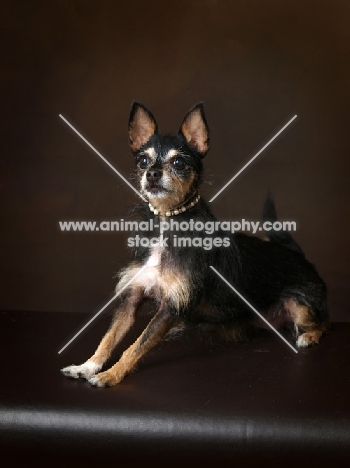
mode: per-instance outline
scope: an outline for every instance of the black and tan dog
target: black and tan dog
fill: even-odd
[[[196,222],[206,223],[216,221],[198,192],[202,173],[202,161],[209,148],[209,131],[202,102],[195,106],[187,113],[176,137],[159,134],[157,124],[151,112],[141,103],[133,103],[129,123],[129,142],[135,160],[140,191],[149,202],[141,205],[134,211],[139,222],[152,220],[157,228],[151,232],[142,232],[142,236],[150,239],[156,237],[160,240],[147,247],[145,242],[134,249],[132,263],[121,272],[116,291],[120,291],[120,303],[111,326],[92,357],[80,366],[72,365],[61,370],[67,377],[87,379],[92,385],[100,387],[115,385],[134,369],[141,358],[172,330],[189,327],[205,330],[217,328],[236,339],[245,335],[246,330],[259,320],[255,315],[209,266],[214,266],[252,305],[272,321],[287,319],[294,324],[297,346],[306,347],[318,343],[328,324],[325,286],[312,264],[305,259],[304,255],[289,233],[267,232],[268,242],[255,237],[216,230],[211,239],[211,248],[202,248],[208,240],[206,232],[190,229],[180,234],[190,241],[181,247],[176,243],[178,231],[157,232],[162,221],[176,220],[185,227]],[[118,362],[106,371],[100,372],[115,347],[133,325],[138,309],[145,299],[153,300],[156,308],[155,315],[137,341],[125,351]],[[265,205],[265,219],[276,220],[273,202],[269,197]]]

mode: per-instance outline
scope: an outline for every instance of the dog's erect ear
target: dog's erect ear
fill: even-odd
[[[157,124],[151,112],[142,104],[138,102],[133,102],[131,109],[129,120],[128,128],[129,134],[129,143],[131,148],[133,152],[137,151],[145,144],[149,141],[149,140],[158,130]]]
[[[209,148],[209,128],[206,121],[204,109],[204,103],[200,102],[188,111],[181,125],[179,133],[183,135],[190,147],[192,147],[201,157],[205,156]]]

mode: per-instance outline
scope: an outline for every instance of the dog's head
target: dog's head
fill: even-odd
[[[154,208],[160,211],[168,211],[180,205],[196,193],[202,171],[202,159],[206,154],[209,148],[209,129],[205,118],[203,102],[195,105],[186,115],[177,134],[173,136],[163,135],[158,132],[158,126],[151,112],[141,103],[133,102],[129,120],[129,143],[135,158],[137,169],[139,188],[142,194],[146,196]]]

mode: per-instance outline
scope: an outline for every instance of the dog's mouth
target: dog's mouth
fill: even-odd
[[[157,196],[157,195],[166,193],[167,191],[162,185],[154,182],[153,183],[149,183],[145,188],[145,191],[153,195],[153,196]]]

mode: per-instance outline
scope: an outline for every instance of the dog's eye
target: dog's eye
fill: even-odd
[[[143,169],[147,167],[148,163],[148,157],[146,156],[142,156],[139,161],[140,168]]]
[[[183,158],[181,157],[177,157],[173,160],[173,164],[175,168],[180,170],[185,168],[185,162]]]

